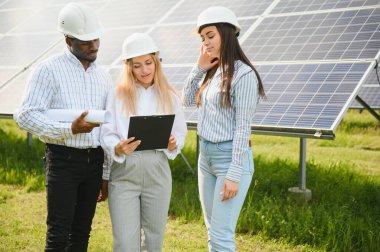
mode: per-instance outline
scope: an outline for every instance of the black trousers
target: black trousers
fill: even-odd
[[[101,185],[104,156],[103,151],[100,147],[92,149],[80,149],[58,145],[46,144],[44,163],[46,175],[47,209],[47,225],[46,244],[45,251],[68,251],[83,252],[87,251],[88,243],[90,235],[92,220],[95,212],[97,200]]]

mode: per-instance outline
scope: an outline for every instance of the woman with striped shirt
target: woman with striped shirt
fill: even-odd
[[[209,238],[209,251],[235,251],[234,233],[239,215],[252,179],[254,168],[252,152],[250,144],[251,124],[259,98],[265,96],[264,90],[259,74],[242,51],[237,38],[240,28],[235,14],[227,8],[218,6],[206,9],[198,16],[197,29],[202,41],[200,53],[197,64],[191,72],[185,84],[183,92],[183,102],[185,106],[197,106],[199,115],[197,131],[200,139],[200,154],[198,164],[198,178],[200,197]]]

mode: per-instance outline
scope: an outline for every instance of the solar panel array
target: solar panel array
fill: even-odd
[[[380,93],[373,76],[374,59],[379,58],[380,40],[380,0],[274,0],[170,0],[164,1],[148,0],[142,1],[122,0],[83,1],[98,10],[99,16],[105,27],[98,58],[98,64],[106,66],[115,80],[122,69],[119,57],[123,40],[134,32],[148,32],[158,44],[166,73],[170,81],[178,90],[182,89],[186,78],[197,59],[200,45],[200,37],[191,34],[194,29],[197,15],[207,7],[215,5],[224,5],[235,12],[242,27],[239,39],[244,51],[259,71],[264,82],[267,98],[260,103],[252,127],[254,131],[293,134],[313,137],[316,133],[329,139],[358,92],[371,95],[362,95],[363,100],[370,99],[370,105],[380,102],[378,98]],[[56,21],[58,12],[66,2],[62,0],[0,0],[0,114],[11,114],[20,103],[26,80],[30,72],[28,66],[34,67],[37,63],[55,53],[62,51],[65,46],[61,35],[56,30]],[[196,108],[185,108],[188,124],[195,126],[197,122]]]
[[[380,109],[380,75],[380,70],[376,71],[377,70],[373,69],[364,85],[362,86],[360,91],[358,95],[363,100],[373,109]],[[351,103],[350,108],[362,109],[363,107],[360,103],[355,100]]]

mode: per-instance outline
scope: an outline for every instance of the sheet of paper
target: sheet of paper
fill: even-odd
[[[71,122],[81,115],[85,110],[78,110],[58,109],[48,109],[45,114],[47,118],[54,121],[65,122]],[[107,123],[110,121],[111,115],[109,111],[101,110],[88,110],[89,112],[87,116],[85,117],[85,121],[93,123],[97,123],[101,124],[103,123]]]

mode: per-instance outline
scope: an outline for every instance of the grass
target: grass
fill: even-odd
[[[238,233],[236,238],[239,251],[380,251],[380,125],[367,113],[360,114],[356,111],[349,111],[337,130],[335,141],[307,139],[307,187],[312,190],[313,200],[307,204],[298,204],[289,197],[288,188],[298,185],[299,139],[295,138],[256,135],[252,136],[255,160],[255,176],[240,217],[237,229]],[[44,196],[44,183],[41,159],[43,152],[43,145],[35,140],[31,149],[25,144],[25,132],[18,130],[11,120],[0,120],[0,183],[4,184],[0,194],[0,251],[39,251],[43,249],[45,228]],[[177,158],[171,165],[173,176],[173,190],[170,208],[170,218],[167,226],[164,251],[206,251],[206,236],[198,196],[196,175],[192,174],[181,159]],[[90,251],[110,251],[112,237],[107,205],[102,203],[97,211],[94,223]],[[190,132],[183,152],[188,158],[193,167],[195,167],[195,132]]]

